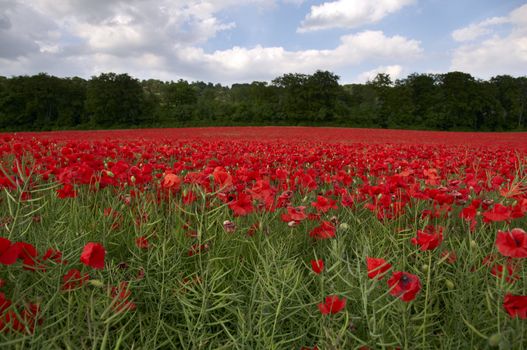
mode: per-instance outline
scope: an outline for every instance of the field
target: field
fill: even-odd
[[[260,128],[211,128],[0,134],[0,344],[1,348],[70,349],[469,349],[527,349],[527,147],[527,133],[452,133],[361,129],[264,127]]]

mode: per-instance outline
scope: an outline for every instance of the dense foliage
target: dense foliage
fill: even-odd
[[[248,127],[0,134],[0,347],[7,349],[321,349],[526,349],[527,343],[527,140],[518,133],[463,133],[327,128]]]
[[[58,78],[44,74],[8,78],[0,77],[0,130],[27,130],[112,128],[223,125],[331,125],[359,127],[428,129],[433,130],[524,130],[527,125],[527,77],[496,76],[487,81],[476,79],[469,74],[458,72],[442,74],[413,74],[394,83],[387,74],[381,74],[366,84],[339,85],[339,76],[327,71],[318,71],[313,74],[286,74],[275,79],[270,83],[256,81],[250,84],[234,84],[230,87],[201,82],[146,80],[140,81],[126,74],[104,73],[89,80],[78,78]]]

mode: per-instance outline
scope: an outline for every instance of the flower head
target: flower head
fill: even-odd
[[[390,288],[390,294],[397,297],[406,302],[408,302],[416,298],[416,294],[421,290],[421,285],[419,277],[413,274],[405,272],[394,272],[391,278],[387,282]]]
[[[80,260],[84,265],[89,266],[95,269],[104,269],[104,260],[106,252],[103,246],[100,243],[90,242],[84,246],[83,251],[81,255]]]
[[[327,296],[324,303],[322,303],[318,304],[318,307],[321,313],[325,315],[328,314],[335,314],[343,310],[346,304],[346,298],[344,298],[340,299],[339,297],[335,295],[330,295],[332,296]]]

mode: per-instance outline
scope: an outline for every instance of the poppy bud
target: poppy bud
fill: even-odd
[[[495,347],[499,346],[499,345],[501,341],[501,335],[498,333],[496,333],[489,337],[488,342],[490,347]]]
[[[135,176],[132,175],[130,179],[131,182],[134,183],[136,182],[136,180]]]
[[[104,282],[100,280],[96,279],[91,279],[93,280],[89,280],[88,283],[93,286],[99,288],[101,288],[105,286]]]
[[[350,229],[349,228],[349,225],[346,223],[341,223],[339,226],[340,229],[345,231],[346,230]]]
[[[470,247],[473,249],[477,248],[478,246],[477,242],[475,240],[471,240],[470,243]]]
[[[427,272],[428,272],[430,268],[428,264],[423,264],[421,267],[421,271],[426,273]]]
[[[445,279],[445,283],[446,287],[450,290],[453,290],[455,287],[454,283],[451,280],[447,279],[446,281]]]
[[[106,171],[106,175],[113,178],[115,176],[114,173],[108,170]]]

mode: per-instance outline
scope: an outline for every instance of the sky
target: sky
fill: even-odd
[[[393,80],[403,78],[412,73],[444,73],[450,71],[463,71],[482,79],[503,74],[527,76],[527,1],[512,0],[191,0],[0,0],[0,75],[7,76],[36,74],[42,72],[61,77],[79,76],[86,78],[105,72],[127,73],[139,79],[149,79],[202,81],[225,84],[271,80],[286,73],[312,74],[317,70],[328,70],[340,76],[340,83],[360,83],[373,79],[377,73],[388,73]]]

